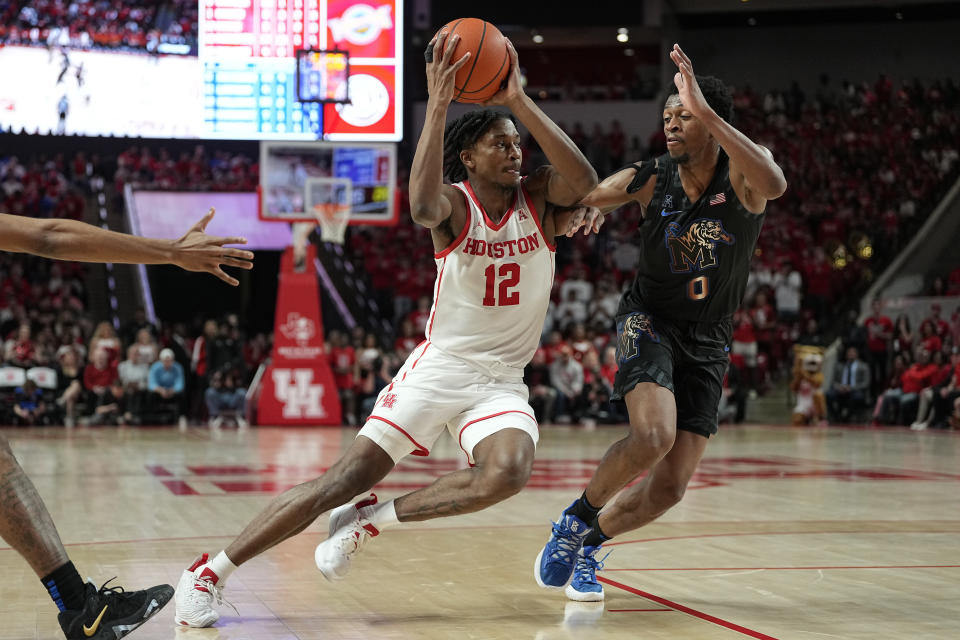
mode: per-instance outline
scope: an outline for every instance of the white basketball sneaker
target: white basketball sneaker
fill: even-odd
[[[344,578],[349,571],[353,558],[362,548],[370,538],[379,535],[379,530],[364,517],[360,510],[377,504],[377,496],[371,493],[368,498],[353,504],[348,504],[337,508],[330,513],[328,539],[318,545],[315,552],[315,561],[318,568],[327,580],[336,581]]]
[[[219,615],[213,608],[214,600],[218,604],[223,603],[222,588],[215,583],[217,579],[216,575],[208,569],[204,571],[209,558],[205,552],[183,573],[176,589],[175,598],[176,607],[175,620],[176,624],[183,626],[202,628],[211,626],[219,620]]]

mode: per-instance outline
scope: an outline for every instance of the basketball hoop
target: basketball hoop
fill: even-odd
[[[346,230],[349,223],[351,208],[349,204],[322,202],[312,204],[311,209],[318,221],[322,240],[340,245],[344,244]]]

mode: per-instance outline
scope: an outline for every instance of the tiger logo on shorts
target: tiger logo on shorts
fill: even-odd
[[[665,243],[671,255],[670,269],[674,273],[684,273],[714,267],[718,265],[716,246],[719,242],[730,246],[736,239],[725,230],[721,221],[709,219],[699,219],[689,224],[686,229],[681,230],[680,224],[673,222],[668,225],[665,232]]]
[[[655,343],[659,343],[660,339],[653,327],[653,321],[647,313],[636,312],[631,314],[618,324],[618,331],[619,339],[617,347],[617,361],[621,363],[638,356],[638,342],[643,337]]]

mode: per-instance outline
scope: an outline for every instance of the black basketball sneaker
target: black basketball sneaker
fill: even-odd
[[[121,587],[107,587],[108,581],[98,590],[91,581],[85,584],[85,604],[83,609],[78,611],[64,611],[59,614],[58,619],[67,640],[119,640],[133,631],[162,609],[174,595],[174,589],[169,585],[159,585],[143,590],[127,592]]]

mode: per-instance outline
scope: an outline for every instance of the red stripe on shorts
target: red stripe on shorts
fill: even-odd
[[[418,443],[411,437],[407,431],[394,423],[382,417],[370,415],[367,420],[373,420],[371,419],[379,420],[398,430],[412,442],[417,448],[410,454],[416,456],[428,456],[429,452],[427,449]]]
[[[475,423],[509,413],[520,413],[520,414],[530,418],[538,429],[538,425],[536,419],[531,415],[519,410],[508,410],[473,420],[464,425],[458,433],[458,444],[467,456],[469,461],[469,453],[462,447],[462,436],[466,428]]]

